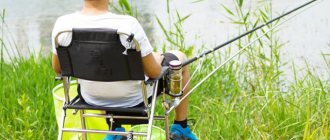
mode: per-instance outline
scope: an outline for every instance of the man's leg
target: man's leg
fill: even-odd
[[[180,105],[176,107],[175,112],[175,119],[174,123],[171,127],[171,131],[173,134],[173,132],[177,134],[174,134],[180,136],[175,138],[173,139],[182,139],[180,138],[183,134],[183,136],[192,140],[196,140],[197,139],[195,135],[191,132],[189,127],[187,125],[188,104],[188,98],[185,98],[180,104]],[[184,66],[182,71],[183,79],[182,83],[184,88],[186,86],[183,92],[183,96],[187,94],[185,93],[188,93],[190,89],[189,84],[186,87],[187,82],[189,81],[190,77],[188,66]],[[183,53],[179,51],[171,51],[168,53],[174,54],[182,63],[186,61],[187,59],[186,55]],[[161,63],[163,59],[163,56],[158,53],[154,53],[154,55],[156,59],[159,63]]]
[[[177,121],[181,121],[186,120],[188,111],[188,98],[187,98],[181,102],[179,106],[175,109],[175,120]],[[183,69],[183,82],[182,80],[183,87],[185,86],[188,81],[190,77],[189,70],[188,71],[188,66],[185,66]],[[183,53],[179,51],[169,51],[169,53],[171,53],[175,55],[182,63],[186,61],[187,59],[187,58],[184,53]],[[160,53],[156,52],[153,53],[153,54],[158,63],[161,63],[164,57]],[[188,85],[183,92],[183,96],[184,95],[189,91],[189,85]]]
[[[175,120],[178,121],[183,121],[187,119],[188,109],[188,98],[185,98],[175,110]],[[183,67],[182,72],[183,79],[182,82],[183,87],[185,86],[190,78],[189,69],[188,71],[188,66],[184,66],[186,67]],[[178,58],[182,63],[186,61],[187,59],[186,55],[183,53],[179,51],[172,51],[168,52],[171,53],[178,57]],[[189,85],[187,85],[183,92],[183,96],[187,93],[188,93],[190,89],[189,90]]]

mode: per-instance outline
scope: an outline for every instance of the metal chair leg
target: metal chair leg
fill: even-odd
[[[164,113],[165,114],[164,117],[164,122],[165,130],[166,140],[170,140],[169,127],[169,119],[168,115]],[[166,95],[167,94],[163,93],[163,102],[162,106],[164,110],[164,112],[168,111],[169,107],[169,105],[167,101]]]
[[[168,115],[165,115],[165,130],[166,136],[166,140],[170,140],[169,127],[169,119]]]
[[[65,104],[69,104],[70,102],[69,94],[70,82],[70,77],[65,76],[61,78],[63,78],[63,84],[65,96],[65,100],[63,104],[63,106],[64,108]],[[66,111],[67,110],[63,109],[62,118],[61,126],[59,126],[59,129],[58,140],[62,140],[63,133],[64,123],[65,123]]]
[[[149,118],[148,129],[147,136],[147,140],[151,140],[152,128],[154,116],[156,102],[157,94],[158,84],[158,80],[155,84],[154,88],[154,92],[152,96],[151,111]]]
[[[57,127],[59,127],[58,138],[56,139],[61,140],[62,140],[63,132],[63,128],[64,128],[66,113],[64,109],[62,115],[62,121],[61,119],[62,123],[61,121],[60,126]]]
[[[84,110],[80,110],[80,111],[81,125],[83,130],[86,130],[86,126],[85,119],[83,115],[84,114]],[[82,138],[83,140],[87,140],[87,134],[86,133],[82,133]]]

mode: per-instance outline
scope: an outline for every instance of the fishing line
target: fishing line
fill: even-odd
[[[313,5],[309,7],[294,15],[285,20],[274,26],[267,31],[265,32],[260,36],[252,41],[248,44],[242,48],[237,52],[229,58],[223,63],[216,68],[199,82],[186,94],[174,105],[172,105],[168,111],[165,113],[168,114],[178,105],[186,98],[198,87],[203,83],[210,77],[218,70],[231,60],[236,56],[242,52],[247,48],[256,42],[278,27],[283,24],[287,22],[300,14],[305,11],[312,7]],[[266,25],[265,23],[264,25]],[[204,55],[206,55],[205,53]]]
[[[205,56],[207,55],[205,55],[200,58],[203,58],[201,62],[198,64],[197,69],[196,67],[193,73],[190,77],[186,84],[184,86],[182,90],[182,92],[185,90],[190,83],[191,81],[194,77],[198,70],[199,73],[201,68],[202,66],[202,65],[204,62],[206,58]],[[211,50],[210,48],[209,50]]]
[[[201,68],[203,63],[204,63],[206,57],[205,56],[195,69],[193,73],[190,77],[186,84],[184,86],[182,90],[182,92],[186,89],[189,84],[197,72],[198,71],[199,72]]]

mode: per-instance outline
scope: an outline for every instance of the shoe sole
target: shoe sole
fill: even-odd
[[[181,136],[173,134],[170,134],[170,140],[190,140],[182,135]]]

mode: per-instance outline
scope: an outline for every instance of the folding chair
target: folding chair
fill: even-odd
[[[63,82],[65,97],[65,101],[63,107],[63,114],[61,123],[59,129],[58,140],[62,139],[63,132],[73,132],[82,133],[82,138],[85,140],[87,133],[102,133],[107,134],[127,136],[128,139],[132,139],[135,136],[145,136],[149,140],[151,139],[153,120],[163,120],[165,124],[166,139],[169,139],[169,133],[168,116],[165,112],[163,116],[154,116],[157,92],[159,87],[159,79],[165,78],[169,71],[169,67],[163,67],[159,78],[152,80],[145,81],[141,55],[140,46],[134,38],[134,34],[130,33],[119,32],[113,29],[87,28],[81,28],[61,32],[56,35],[55,42],[61,69],[61,78]],[[106,82],[129,80],[140,80],[143,93],[144,107],[122,108],[118,108],[95,106],[87,104],[79,95],[75,97],[71,100],[69,90],[71,77],[95,81],[108,81]],[[148,124],[148,132],[122,132],[98,130],[90,130],[86,129],[85,120],[86,117],[94,117],[109,118],[115,122],[121,124]],[[81,119],[81,128],[64,128],[67,109],[79,110]],[[128,42],[134,41],[136,48],[126,48],[120,43],[119,34],[128,35]],[[62,46],[58,43],[60,34],[72,34],[71,43],[67,46]],[[153,85],[152,103],[148,103],[146,88],[147,84]],[[109,114],[95,114],[85,113],[85,110],[98,110],[112,112]],[[162,81],[163,86],[160,90],[164,92],[168,91],[166,82]],[[168,110],[168,100],[164,106],[164,111]],[[162,98],[166,100],[165,93]],[[112,95],[117,93],[108,93]]]

